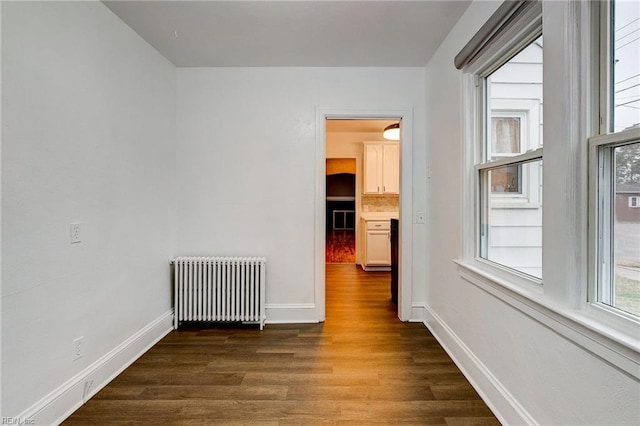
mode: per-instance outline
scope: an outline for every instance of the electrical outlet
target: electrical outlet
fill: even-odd
[[[72,361],[75,361],[83,357],[84,353],[84,349],[83,336],[79,337],[73,341],[73,348]]]
[[[81,242],[80,227],[80,223],[72,223],[70,226],[70,240],[71,244],[79,243]]]

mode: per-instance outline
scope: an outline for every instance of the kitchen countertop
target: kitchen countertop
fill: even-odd
[[[382,220],[399,219],[399,212],[361,212],[361,218],[367,221],[374,220]]]

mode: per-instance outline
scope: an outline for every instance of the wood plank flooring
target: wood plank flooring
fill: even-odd
[[[389,424],[452,425],[498,425],[498,421],[443,350],[422,324],[400,322],[390,299],[388,272],[364,272],[353,264],[330,264],[326,268],[327,283],[326,322],[322,324],[267,325],[261,333],[256,326],[230,326],[188,327],[168,335],[63,423],[67,425],[196,425],[222,424],[249,425],[311,425],[334,424],[357,425]]]

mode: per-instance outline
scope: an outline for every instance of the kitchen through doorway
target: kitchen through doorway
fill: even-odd
[[[391,272],[391,251],[390,218],[398,219],[400,207],[400,144],[399,135],[400,119],[340,119],[326,119],[325,140],[326,199],[325,204],[325,263],[350,263],[368,272]],[[397,138],[387,139],[383,134],[387,127],[397,127]],[[379,226],[370,232],[366,228]]]

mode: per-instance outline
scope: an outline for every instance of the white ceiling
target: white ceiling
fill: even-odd
[[[157,50],[178,67],[275,66],[312,66],[351,67],[424,66],[470,2],[457,0],[439,1],[430,0],[398,1],[325,1],[302,0],[274,1],[270,0],[200,1],[181,0],[177,1],[103,1],[103,3]]]

